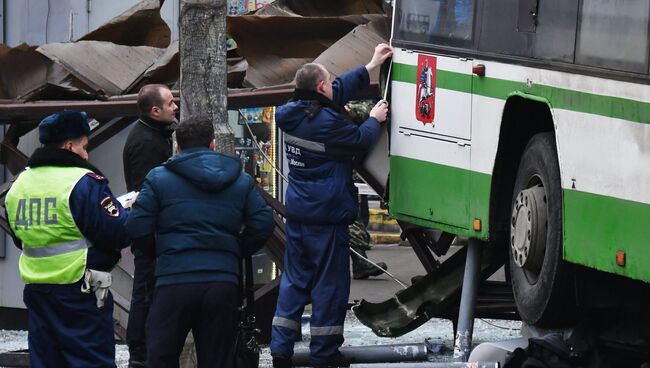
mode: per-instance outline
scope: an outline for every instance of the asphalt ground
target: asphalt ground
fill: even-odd
[[[348,311],[344,328],[345,346],[389,345],[398,344],[422,343],[427,339],[432,343],[442,347],[442,352],[435,354],[430,354],[429,361],[438,362],[446,362],[452,359],[454,336],[452,322],[448,320],[433,318],[415,330],[396,338],[377,337],[370,329],[359,322],[351,311]],[[397,244],[380,245],[372,245],[372,250],[367,251],[368,258],[374,262],[385,262],[388,266],[388,271],[406,285],[410,285],[412,277],[426,274],[424,269],[410,246],[401,246]],[[352,303],[362,299],[375,303],[384,301],[390,298],[398,291],[404,289],[401,285],[393,280],[387,275],[383,274],[376,277],[371,277],[365,280],[352,280],[349,300]],[[521,322],[517,321],[490,320],[476,319],[473,340],[475,346],[483,342],[489,342],[514,339],[520,337]],[[296,348],[309,348],[309,317],[310,309],[308,306],[303,317],[302,326],[303,339],[295,344]],[[272,368],[270,352],[267,346],[262,346],[262,353],[260,359],[260,368]],[[503,279],[503,273],[498,271],[492,279]],[[453,245],[448,255],[453,254],[459,247]]]
[[[451,360],[453,345],[453,330],[451,321],[442,319],[432,319],[414,331],[397,338],[385,338],[377,337],[370,329],[359,322],[352,312],[348,312],[345,324],[345,346],[382,345],[414,343],[422,343],[426,339],[435,344],[444,346],[442,353],[430,355],[429,361],[443,362]],[[405,284],[410,285],[411,277],[425,274],[424,269],[409,246],[400,246],[396,244],[374,246],[366,253],[373,262],[385,262],[388,266],[388,270]],[[372,302],[380,302],[388,299],[403,287],[386,275],[382,275],[364,280],[352,280],[350,298],[350,303],[362,299]],[[513,321],[487,320],[475,319],[474,345],[483,342],[504,340],[518,338],[520,334],[521,323]],[[0,352],[24,349],[27,347],[27,332],[4,331],[0,330]],[[309,318],[310,308],[306,308],[302,323],[303,335],[302,341],[296,343],[296,348],[309,348]],[[125,345],[116,345],[116,362],[118,368],[126,368],[128,364],[128,351]],[[268,346],[262,346],[262,353],[260,359],[260,368],[271,368],[271,358]]]
[[[407,246],[400,246],[396,244],[388,245],[373,245],[371,250],[367,251],[368,258],[375,263],[380,262],[385,262],[388,267],[388,271],[404,284],[410,285],[412,277],[426,273],[424,268],[417,258],[411,247]],[[350,302],[363,299],[376,303],[389,299],[398,291],[404,289],[401,285],[385,274],[375,277],[371,277],[365,280],[351,280]]]

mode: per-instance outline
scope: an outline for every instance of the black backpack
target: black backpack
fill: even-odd
[[[604,368],[610,366],[601,360],[595,345],[595,341],[593,333],[586,323],[582,323],[574,330],[569,338],[565,340],[561,333],[553,333],[537,338],[529,338],[529,346],[525,349],[517,348],[506,361],[503,368]]]

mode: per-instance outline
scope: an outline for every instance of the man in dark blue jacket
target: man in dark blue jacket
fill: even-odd
[[[179,125],[176,132],[179,153],[160,166],[153,169],[147,176],[126,225],[128,233],[135,239],[146,239],[155,233],[156,253],[156,290],[147,321],[147,367],[178,367],[178,359],[188,333],[191,329],[195,338],[199,367],[229,367],[237,323],[238,289],[240,256],[253,253],[260,249],[271,234],[274,225],[270,208],[256,191],[254,180],[242,170],[238,159],[215,152],[214,128],[207,117],[191,117]]]
[[[352,179],[352,158],[369,150],[379,138],[381,122],[386,121],[387,103],[381,100],[371,111],[369,118],[358,127],[347,119],[342,108],[359,90],[369,85],[369,73],[379,67],[393,53],[388,45],[381,44],[376,47],[371,62],[342,75],[331,83],[329,72],[320,64],[305,64],[296,74],[296,89],[292,100],[276,110],[276,121],[284,133],[287,158],[290,170],[286,199],[286,228],[285,269],[282,275],[276,313],[273,320],[271,350],[274,360],[274,367],[290,367],[294,340],[300,329],[301,315],[306,304],[312,303],[310,360],[316,367],[331,367],[346,366],[338,350],[343,342],[343,328],[350,287],[348,226],[357,218],[357,191]]]

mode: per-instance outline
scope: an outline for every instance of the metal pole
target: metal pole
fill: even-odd
[[[396,362],[419,361],[426,361],[428,356],[428,349],[424,343],[418,343],[416,344],[378,345],[341,347],[339,350],[344,357],[351,358],[354,362],[363,363],[385,363]],[[305,366],[309,365],[309,349],[305,348],[296,349],[292,358],[294,366]]]
[[[0,353],[0,367],[30,367],[29,355],[28,351],[14,351],[8,352]]]
[[[437,363],[429,362],[427,363],[406,363],[384,364],[351,364],[349,368],[375,368],[384,367],[388,368],[392,367],[399,368],[499,368],[500,364],[497,362],[435,362]]]
[[[468,245],[462,290],[457,329],[454,346],[454,352],[453,357],[455,362],[467,362],[471,349],[474,320],[475,307],[480,273],[481,259],[481,248],[482,244],[479,240],[471,238]]]

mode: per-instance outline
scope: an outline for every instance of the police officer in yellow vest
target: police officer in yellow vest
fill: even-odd
[[[108,288],[111,284],[110,271],[120,258],[120,250],[129,244],[124,228],[127,214],[108,188],[108,182],[97,168],[88,163],[87,143],[90,129],[85,112],[66,111],[47,116],[39,125],[39,138],[44,147],[37,149],[29,160],[27,169],[21,173],[6,196],[6,210],[15,244],[22,249],[19,265],[20,274],[26,284],[23,297],[28,310],[30,363],[31,367],[115,367],[115,350],[112,319],[113,301]]]

